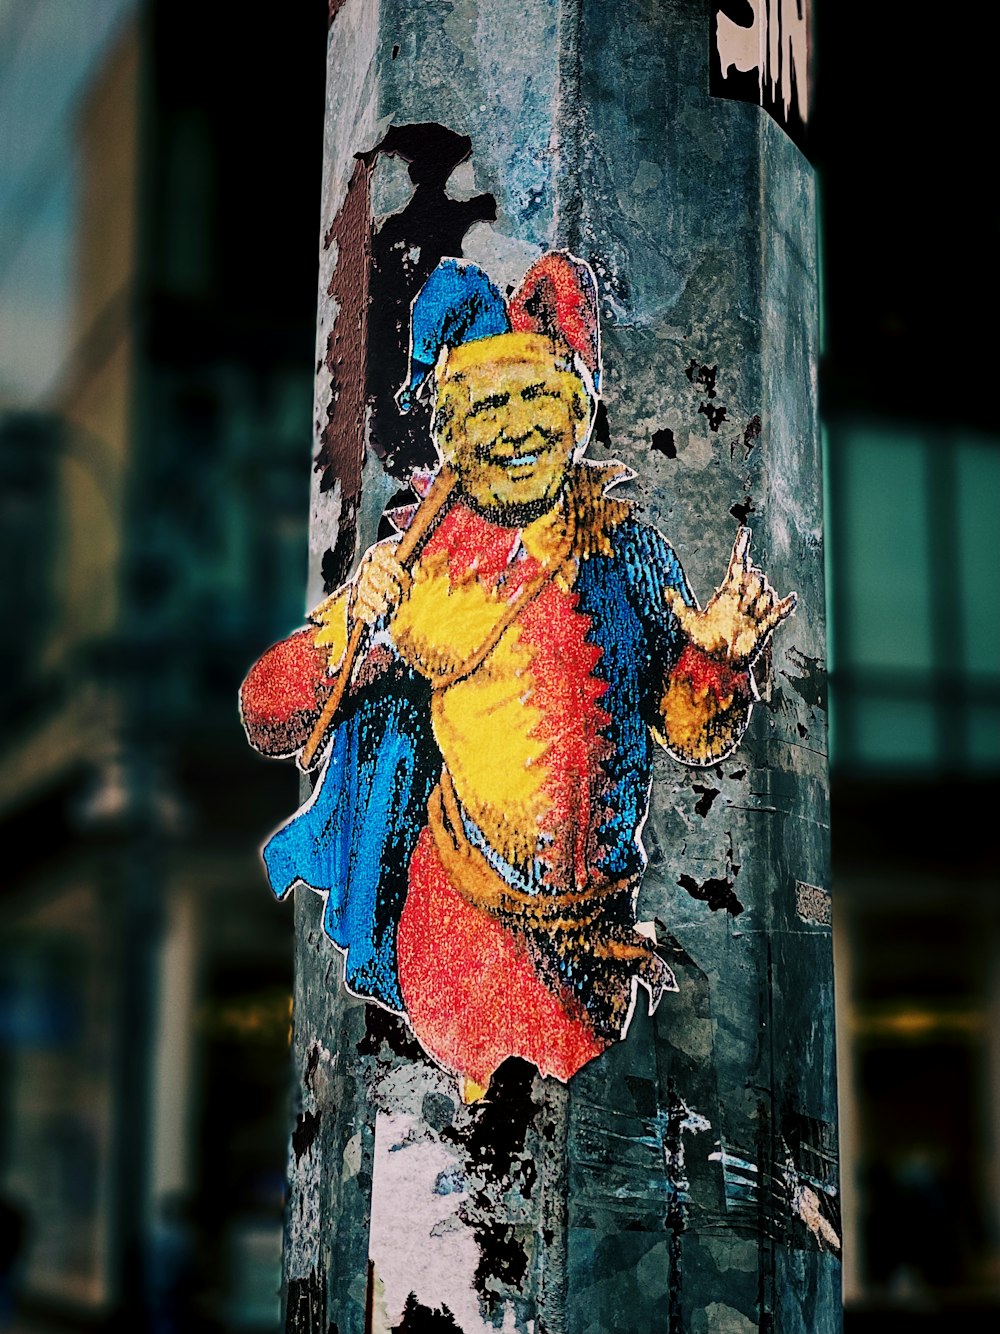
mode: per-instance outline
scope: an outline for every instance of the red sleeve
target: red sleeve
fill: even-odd
[[[735,699],[741,701],[753,699],[749,670],[745,668],[735,670],[692,644],[687,644],[671,673],[672,677],[689,681],[694,691],[699,694],[711,692],[717,705],[727,709]]]
[[[273,756],[290,756],[306,742],[332,683],[327,670],[328,657],[325,650],[315,646],[313,629],[307,628],[272,646],[256,663],[243,682],[240,693],[241,716],[249,742],[262,753]]]
[[[740,740],[748,722],[754,697],[752,678],[748,669],[736,669],[689,643],[683,650],[677,663],[667,676],[660,705],[664,741],[669,751],[684,763],[701,766],[715,763],[733,750]]]

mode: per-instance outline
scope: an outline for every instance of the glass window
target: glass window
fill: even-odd
[[[970,763],[977,768],[1000,768],[1000,704],[992,706],[972,706],[967,713],[967,752]]]
[[[935,716],[931,700],[914,700],[858,695],[845,708],[850,710],[851,755],[843,757],[866,765],[898,768],[932,764],[936,756]]]
[[[68,345],[77,203],[74,180],[78,151],[77,114],[95,71],[138,0],[97,0],[84,4],[24,0],[19,4],[0,4],[0,321],[0,396],[6,403],[33,404],[51,387],[69,349]]]
[[[930,534],[933,530],[927,495],[924,441],[918,436],[897,435],[878,428],[856,428],[840,436],[840,495],[835,500],[841,515],[839,549],[834,552],[834,577],[845,581],[841,597],[848,623],[838,628],[842,667],[845,651],[853,667],[931,669],[933,648],[929,590]]]
[[[962,441],[955,453],[958,549],[954,577],[958,585],[954,593],[961,599],[965,670],[1000,678],[1000,600],[996,581],[1000,572],[1000,451],[992,441]]]

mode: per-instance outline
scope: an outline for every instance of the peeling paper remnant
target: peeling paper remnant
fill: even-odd
[[[388,1334],[401,1323],[406,1306],[438,1310],[442,1329],[449,1313],[461,1334],[495,1334],[516,1329],[511,1311],[501,1327],[484,1321],[474,1280],[481,1254],[475,1231],[461,1218],[466,1192],[455,1152],[422,1136],[420,1123],[413,1115],[379,1113],[376,1120],[370,1247],[373,1285],[373,1334]]]
[[[796,913],[801,920],[809,925],[828,927],[832,926],[832,900],[828,891],[820,887],[800,881],[796,881],[795,888]]]

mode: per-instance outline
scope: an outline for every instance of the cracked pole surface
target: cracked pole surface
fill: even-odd
[[[779,591],[797,590],[798,613],[781,627],[757,668],[762,696],[739,750],[711,768],[688,769],[663,752],[656,755],[638,919],[652,922],[679,984],[650,1017],[638,1004],[627,1036],[563,1085],[514,1060],[501,1067],[485,1103],[462,1105],[453,1079],[428,1059],[402,1020],[344,991],[342,956],[323,933],[320,898],[296,889],[297,967],[294,1049],[298,1083],[285,1256],[286,1330],[298,1334],[501,1329],[553,1334],[832,1334],[840,1328],[833,1013],[827,822],[821,492],[816,400],[817,300],[813,172],[799,150],[761,107],[709,95],[710,19],[702,3],[656,0],[615,7],[598,0],[331,0],[317,375],[310,606],[346,577],[383,529],[382,515],[429,444],[426,418],[393,425],[392,396],[407,372],[399,333],[417,289],[442,255],[477,260],[503,289],[542,251],[562,246],[592,265],[601,295],[604,411],[589,455],[624,460],[636,473],[625,489],[643,518],[669,537],[702,601],[718,583],[739,521],[753,527],[754,553]]]

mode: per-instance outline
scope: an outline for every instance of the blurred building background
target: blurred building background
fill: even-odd
[[[987,7],[976,3],[929,31],[906,4],[863,5],[817,0],[819,69],[816,150],[823,200],[825,350],[820,389],[826,448],[835,959],[837,976],[847,1330],[993,1329],[1000,1306],[1000,890],[993,847],[1000,768],[1000,432],[987,382],[1000,348],[991,300],[997,284],[995,227],[976,203],[976,178],[992,120],[991,89],[970,70],[968,55]]]
[[[155,1330],[276,1330],[282,1185],[287,1148],[291,914],[270,903],[256,855],[260,840],[298,798],[294,772],[250,753],[236,719],[236,685],[258,651],[301,619],[304,586],[327,4],[319,0],[212,22],[193,0],[0,0],[0,610],[5,668],[0,689],[0,831],[5,847],[0,936],[0,1270],[23,1225],[18,1328],[143,1327],[137,1312],[151,1304]],[[902,7],[818,3],[819,96],[814,144],[824,192],[826,348],[821,383],[828,460],[835,923],[838,974],[848,1329],[977,1328],[1000,1310],[1000,921],[993,851],[1000,741],[1000,443],[988,376],[996,362],[994,228],[979,192],[988,91],[963,75],[974,30],[941,28],[931,38]]]
[[[274,820],[297,803],[295,773],[260,761],[246,748],[235,712],[238,682],[258,651],[301,619],[306,563],[317,236],[325,69],[326,6],[293,4],[271,22],[206,23],[204,6],[185,0],[5,0],[0,11],[0,616],[5,638],[0,749],[0,830],[6,847],[0,968],[0,1196],[27,1217],[23,1302],[40,1311],[137,1330],[142,1290],[154,1292],[159,1330],[275,1328],[287,1120],[292,917],[268,899],[257,850]]]

